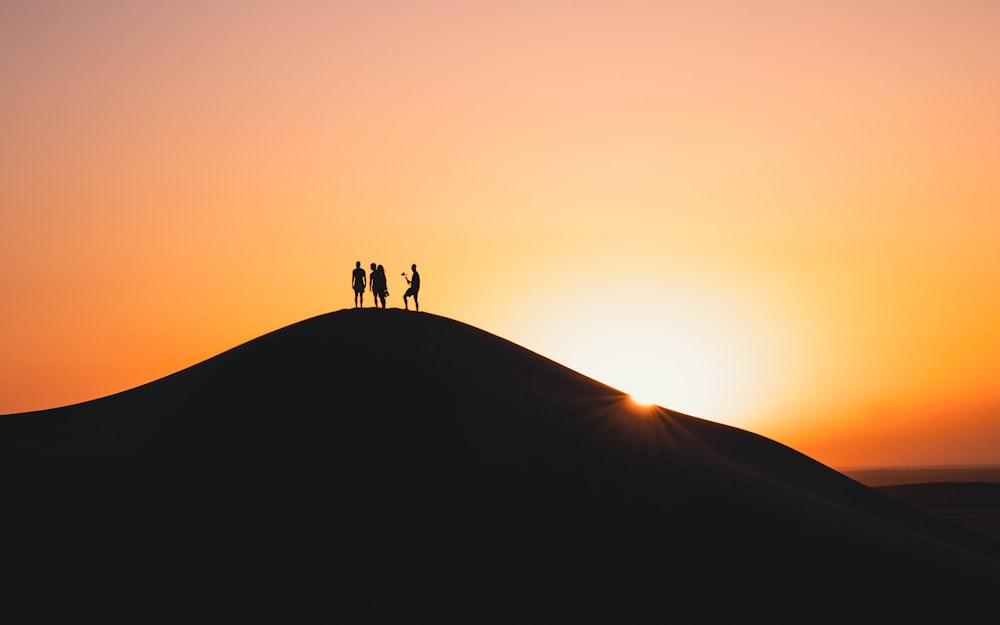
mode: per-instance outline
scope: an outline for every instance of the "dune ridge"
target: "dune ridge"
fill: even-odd
[[[626,395],[493,334],[445,317],[399,310],[351,309],[321,315],[274,331],[177,373],[122,393],[63,408],[0,417],[4,535],[18,537],[7,548],[2,571],[23,596],[54,588],[97,613],[119,610],[166,618],[195,609],[213,615],[272,614],[279,622],[324,617],[347,608],[398,607],[498,610],[541,600],[564,611],[590,606],[691,608],[704,615],[807,616],[808,622],[876,622],[887,617],[978,614],[1000,588],[1000,546],[993,540],[884,495],[788,447],[756,434],[657,407],[634,406]],[[51,601],[34,608],[59,612]]]

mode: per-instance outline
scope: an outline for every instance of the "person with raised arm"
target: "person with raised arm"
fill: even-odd
[[[409,287],[404,294],[404,306],[408,311],[408,298],[412,296],[414,300],[415,308],[419,313],[418,293],[420,288],[420,276],[417,270],[416,264],[411,264],[412,274],[412,278],[406,276],[405,271],[402,275],[406,280]]]

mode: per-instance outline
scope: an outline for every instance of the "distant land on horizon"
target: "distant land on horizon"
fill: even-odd
[[[889,466],[867,467],[833,467],[838,471],[868,486],[888,486],[906,484],[931,483],[946,482],[950,483],[981,482],[1000,483],[1000,465],[932,465],[928,466]]]
[[[1000,540],[1000,465],[941,465],[940,466],[844,468],[837,469],[845,475],[888,496],[929,512],[956,524],[988,536],[995,540]]]

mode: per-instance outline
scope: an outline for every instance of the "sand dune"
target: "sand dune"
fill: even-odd
[[[988,538],[887,496],[786,447],[756,434],[658,408],[636,407],[621,393],[494,335],[444,317],[398,310],[351,309],[316,317],[270,333],[171,376],[120,394],[59,409],[0,417],[4,535],[10,539],[2,565],[12,597],[44,597],[31,608],[45,613],[140,614],[138,621],[196,615],[225,618],[267,615],[275,622],[319,621],[345,608],[400,606],[482,615],[545,601],[553,610],[661,611],[666,621],[692,609],[702,618],[748,616],[804,622],[880,622],[886,618],[972,615],[991,605],[1000,584],[1000,545]]]

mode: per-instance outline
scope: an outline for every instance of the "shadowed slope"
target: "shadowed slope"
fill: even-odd
[[[892,500],[782,445],[752,433],[665,410],[635,406],[621,393],[484,331],[428,313],[368,309],[340,311],[294,324],[154,383],[85,404],[0,418],[6,532],[20,540],[10,547],[5,569],[34,585],[95,589],[125,583],[134,595],[169,593],[175,606],[202,600],[226,613],[270,609],[322,614],[341,605],[503,605],[539,598],[575,603],[637,602],[759,614],[816,610],[806,620],[865,617],[961,610],[1000,588],[1000,552],[995,543]]]

